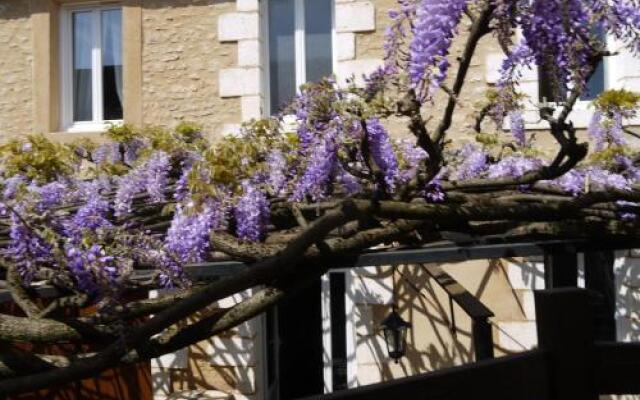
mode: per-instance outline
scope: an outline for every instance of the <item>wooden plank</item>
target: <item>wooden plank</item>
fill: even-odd
[[[472,321],[472,332],[473,344],[475,352],[476,360],[482,360],[494,358],[494,345],[493,340],[492,327],[486,318],[477,318]]]
[[[577,250],[574,246],[560,245],[558,246],[552,246],[546,250],[544,254],[545,282],[545,287],[548,289],[562,287],[577,287]]]
[[[433,400],[459,400],[480,399],[503,400],[546,400],[550,399],[546,381],[547,359],[544,352],[536,350],[511,356],[488,360],[410,377],[334,393],[306,398],[308,400],[386,400],[393,399],[412,400],[416,399]]]
[[[594,339],[601,341],[616,341],[616,323],[615,319],[616,301],[616,295],[614,275],[614,263],[615,257],[613,251],[592,251],[584,253],[585,288],[591,290],[595,295],[593,300],[595,324]]]
[[[446,293],[473,319],[494,317],[494,313],[472,294],[468,291],[438,265],[432,264],[427,265],[423,263],[423,267],[427,272]]]
[[[571,288],[560,288],[535,292],[536,322],[538,334],[538,345],[540,349],[548,352],[551,367],[549,371],[551,399],[556,400],[576,399],[585,400],[597,400],[594,378],[594,369],[592,363],[593,346],[592,327],[592,316],[588,293],[585,289]]]
[[[640,394],[640,379],[638,379],[638,372],[640,369],[640,343],[628,343],[602,342],[596,343],[594,351],[594,358],[597,393],[604,394]]]

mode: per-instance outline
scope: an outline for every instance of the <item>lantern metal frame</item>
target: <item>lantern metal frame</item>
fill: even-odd
[[[392,272],[392,312],[385,318],[381,324],[381,328],[383,332],[389,357],[399,364],[399,360],[406,355],[407,341],[407,334],[412,325],[408,322],[402,319],[398,311],[396,292],[396,282],[395,278],[397,266],[394,265]]]

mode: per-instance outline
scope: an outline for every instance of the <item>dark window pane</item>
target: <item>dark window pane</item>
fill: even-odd
[[[118,120],[123,118],[123,94],[122,63],[122,29],[121,10],[106,10],[102,12],[102,55],[103,69],[102,73],[103,85],[103,118],[106,120]]]
[[[564,102],[567,98],[567,89],[565,85],[557,80],[553,65],[545,63],[538,66],[539,92],[539,102],[543,103],[546,102]]]
[[[270,92],[271,112],[276,112],[284,105],[294,97],[296,90],[295,50],[294,37],[294,0],[269,0],[269,57],[270,79]]]
[[[306,0],[305,5],[305,40],[306,62],[306,80],[309,82],[317,81],[324,77],[331,75],[333,71],[332,48],[332,0]]]
[[[91,12],[76,12],[72,14],[73,54],[73,121],[89,121],[93,120],[92,105],[92,17]]]
[[[601,61],[596,68],[593,74],[587,83],[585,91],[582,95],[580,99],[585,101],[589,101],[593,100],[601,94],[605,89],[606,82],[605,73],[605,65],[603,61]],[[602,27],[599,27],[594,30],[594,34],[602,43],[606,43],[606,33]]]
[[[593,74],[587,83],[585,91],[581,96],[580,99],[586,101],[594,100],[597,97],[605,90],[605,70],[604,63],[600,62],[596,68]]]

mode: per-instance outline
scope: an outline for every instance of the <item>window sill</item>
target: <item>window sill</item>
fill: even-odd
[[[70,133],[103,133],[107,131],[111,126],[119,126],[123,124],[123,120],[110,120],[112,121],[96,122],[83,122],[75,123],[67,127],[63,132]]]
[[[594,111],[593,107],[589,107],[590,102],[580,102],[574,107],[567,120],[573,123],[574,127],[578,129],[586,129],[589,127]],[[540,118],[539,109],[529,109],[524,111],[525,127],[528,130],[544,130],[549,128],[548,122]],[[640,117],[635,118],[624,121],[626,125],[636,126],[640,125]],[[563,108],[558,106],[555,111],[554,116],[558,116]],[[509,128],[507,123],[505,128]]]

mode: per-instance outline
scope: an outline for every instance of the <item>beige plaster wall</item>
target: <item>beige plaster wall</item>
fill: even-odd
[[[196,122],[202,124],[206,133],[213,134],[220,132],[226,123],[240,123],[240,102],[237,98],[221,99],[218,94],[218,73],[221,69],[234,66],[237,59],[236,43],[219,43],[217,36],[217,26],[219,14],[235,11],[235,1],[215,0],[143,0],[142,5],[143,42],[142,47],[142,105],[143,123],[172,127],[182,120]]]
[[[32,62],[33,58],[32,51],[32,32],[30,20],[30,0],[12,0],[10,1],[0,1],[0,135],[16,135],[28,132],[32,129],[33,115],[32,90]]]

